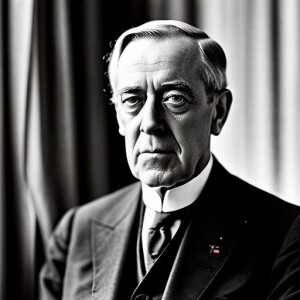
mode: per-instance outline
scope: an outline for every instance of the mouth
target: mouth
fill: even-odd
[[[139,154],[173,154],[174,152],[175,151],[171,150],[157,149],[153,149],[155,150],[144,151]]]

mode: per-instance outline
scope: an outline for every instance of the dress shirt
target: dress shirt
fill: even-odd
[[[157,189],[149,187],[148,185],[142,184],[142,198],[144,203],[146,207],[144,215],[142,230],[142,240],[143,252],[146,253],[147,249],[147,240],[148,230],[151,226],[154,220],[155,212],[170,212],[178,210],[188,206],[194,202],[198,197],[201,193],[207,181],[212,168],[213,162],[213,158],[211,154],[209,161],[205,167],[199,175],[188,182],[182,185],[166,191],[163,200],[160,196],[157,191]],[[173,238],[181,224],[181,220],[176,220],[171,228],[171,234],[172,238]]]

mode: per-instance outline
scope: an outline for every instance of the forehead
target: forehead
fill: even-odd
[[[128,44],[121,55],[118,66],[116,80],[117,86],[134,81],[139,81],[146,77],[158,80],[163,80],[182,79],[187,76],[195,78],[196,66],[196,61],[199,55],[197,42],[183,36],[178,38],[169,38],[160,40],[155,38],[140,38]]]

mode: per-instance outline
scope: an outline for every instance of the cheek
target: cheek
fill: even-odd
[[[136,158],[134,157],[136,156],[135,154],[137,150],[137,146],[140,130],[139,132],[139,127],[133,120],[129,122],[126,122],[124,125],[125,137],[125,141],[126,153],[129,164],[132,165],[134,162]]]
[[[132,156],[133,149],[135,145],[136,141],[135,136],[133,133],[134,132],[131,132],[125,129],[125,144],[127,156]]]
[[[182,123],[180,127],[173,128],[173,131],[181,150],[181,154],[186,160],[191,159],[195,159],[205,150],[209,147],[210,135],[210,128],[209,121],[206,116],[205,119],[201,119],[201,115],[198,118],[194,118],[185,123]]]
[[[136,160],[133,151],[134,146],[134,142],[132,140],[129,136],[125,134],[125,146],[127,162],[130,169],[133,175],[135,176],[135,171]]]

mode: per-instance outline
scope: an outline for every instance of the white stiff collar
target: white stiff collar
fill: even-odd
[[[169,212],[181,209],[193,203],[198,197],[202,191],[207,181],[211,171],[213,163],[213,158],[211,154],[209,161],[205,167],[199,175],[188,182],[182,185],[166,191],[163,200],[154,188],[142,183],[142,197],[145,205],[149,208],[158,212]]]

